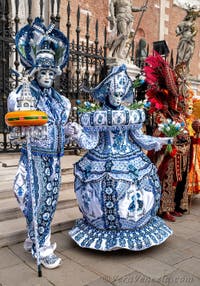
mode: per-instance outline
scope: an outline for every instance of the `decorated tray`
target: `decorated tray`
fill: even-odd
[[[126,109],[122,109],[124,110],[99,110],[92,112],[86,112],[81,114],[80,119],[80,123],[83,127],[90,128],[98,128],[100,129],[104,127],[130,126],[134,124],[143,123],[145,119],[145,114],[143,110],[141,109],[132,110]]]
[[[7,125],[12,127],[17,126],[39,126],[43,125],[48,122],[48,117],[46,113],[41,111],[35,110],[21,110],[23,111],[17,110],[19,111],[8,112],[5,116],[5,121]]]

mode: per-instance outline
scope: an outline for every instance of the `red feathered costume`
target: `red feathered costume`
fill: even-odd
[[[187,186],[187,175],[189,163],[190,137],[185,123],[184,131],[174,138],[172,149],[173,151],[166,153],[164,146],[158,153],[153,151],[148,154],[151,159],[156,165],[158,169],[158,173],[161,181],[162,191],[161,203],[159,213],[162,214],[164,218],[175,221],[174,214],[180,217],[185,209],[186,211],[188,207]],[[144,70],[148,87],[146,95],[151,104],[149,111],[151,117],[153,136],[164,136],[161,131],[158,130],[158,124],[169,119],[180,123],[185,121],[184,110],[185,112],[185,100],[184,95],[180,93],[177,75],[174,70],[171,69],[169,65],[160,55],[156,53],[155,56],[149,56],[146,60],[147,66],[144,67]]]

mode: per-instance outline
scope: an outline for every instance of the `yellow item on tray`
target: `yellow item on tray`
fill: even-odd
[[[39,126],[43,125],[48,122],[48,117],[46,113],[42,111],[36,110],[21,110],[23,111],[17,110],[19,111],[8,112],[5,116],[5,121],[7,125],[12,127],[17,126]]]

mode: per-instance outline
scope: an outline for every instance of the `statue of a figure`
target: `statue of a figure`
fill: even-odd
[[[194,52],[195,44],[194,38],[197,34],[197,30],[195,26],[195,21],[200,15],[200,11],[196,11],[195,7],[191,7],[186,10],[187,13],[185,17],[181,23],[177,26],[176,31],[176,36],[180,36],[179,43],[177,49],[177,64],[185,63],[187,71],[189,74],[189,68],[190,62]]]
[[[144,11],[148,8],[146,6],[138,7],[133,7],[132,5],[132,1],[130,0],[111,0],[110,5],[110,17],[107,18],[110,22],[111,29],[112,31],[110,39],[108,41],[108,46],[110,50],[110,56],[123,59],[126,58],[127,53],[126,49],[126,45],[130,34],[132,29],[134,18],[131,12],[135,12]]]
[[[136,65],[140,67],[143,67],[144,66],[144,62],[147,56],[147,52],[146,41],[144,38],[141,38],[139,41],[138,46],[136,52]]]

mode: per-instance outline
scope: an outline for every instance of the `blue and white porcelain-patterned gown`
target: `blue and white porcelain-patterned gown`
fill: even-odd
[[[70,236],[82,247],[106,251],[124,248],[136,251],[142,250],[162,243],[172,234],[171,230],[157,214],[159,206],[161,189],[156,167],[151,162],[142,150],[160,149],[162,144],[159,138],[144,135],[142,131],[142,123],[145,118],[143,110],[129,110],[122,107],[120,111],[105,110],[84,114],[81,119],[81,123],[83,127],[82,133],[77,141],[81,147],[89,150],[75,165],[75,190],[80,210],[83,215],[82,219],[77,220],[76,224],[73,229],[69,232]]]
[[[41,257],[45,257],[52,253],[55,249],[55,245],[51,245],[50,239],[51,235],[51,224],[56,207],[58,198],[61,180],[60,159],[64,152],[65,136],[64,128],[67,122],[71,106],[69,100],[57,93],[52,87],[42,91],[35,80],[30,85],[31,94],[36,100],[36,108],[45,112],[48,114],[47,133],[47,137],[39,140],[40,139],[31,138],[32,162],[34,178],[34,184],[33,188],[36,195],[37,205],[39,247]],[[14,182],[14,192],[22,211],[26,218],[28,233],[28,238],[25,242],[25,248],[32,248],[33,255],[35,255],[34,235],[32,211],[32,207],[31,194],[29,190],[29,168],[27,155],[26,144],[23,145],[17,173]],[[17,90],[12,92],[9,96],[8,101],[8,110],[11,111],[16,110],[17,99],[20,95],[22,89],[21,85]]]

